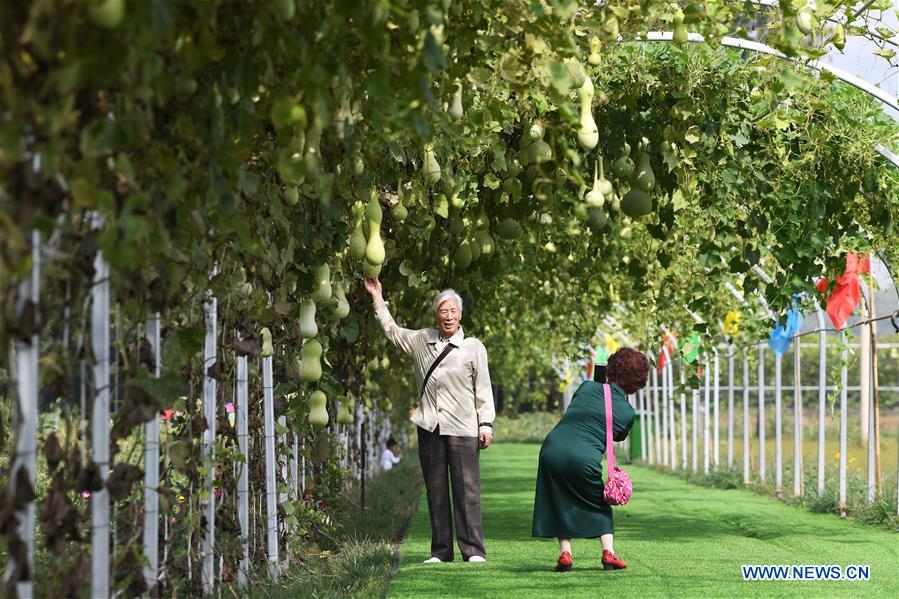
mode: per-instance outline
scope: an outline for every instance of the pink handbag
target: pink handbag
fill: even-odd
[[[603,384],[605,406],[606,428],[606,454],[608,462],[608,475],[604,490],[604,500],[609,505],[624,505],[630,500],[633,490],[633,485],[629,476],[620,468],[615,465],[614,442],[614,435],[612,419],[612,407],[611,390],[609,384]]]

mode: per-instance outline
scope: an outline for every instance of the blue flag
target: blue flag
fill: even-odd
[[[803,317],[794,300],[792,309],[787,310],[786,315],[786,323],[784,324],[777,322],[769,337],[769,346],[778,356],[782,356],[789,348],[792,337],[798,332],[801,327],[803,321]]]

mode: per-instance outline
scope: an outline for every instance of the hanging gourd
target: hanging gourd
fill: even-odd
[[[342,284],[338,283],[335,287],[335,291],[334,295],[336,299],[337,303],[334,314],[338,320],[342,320],[348,316],[350,312],[350,306],[347,300],[344,289]]]
[[[505,218],[497,225],[497,231],[500,237],[505,240],[514,240],[519,238],[523,233],[523,229],[519,223],[513,218]]]
[[[317,381],[321,378],[322,374],[321,360],[323,349],[319,341],[315,339],[309,339],[303,346],[300,351],[301,362],[299,368],[299,378],[301,382],[313,382]]]
[[[590,48],[590,52],[588,56],[588,63],[593,66],[597,66],[600,64],[601,60],[600,52],[601,48],[601,42],[598,37],[594,36],[589,42]]]
[[[363,216],[365,211],[364,206],[361,202],[356,202],[352,209],[354,220],[354,229],[350,236],[349,245],[349,253],[352,258],[356,260],[360,260],[365,257],[367,243],[363,228]]]
[[[450,105],[447,111],[451,117],[458,120],[463,116],[464,111],[462,103],[462,87],[461,83],[457,82],[455,91]]]
[[[644,192],[649,193],[653,191],[655,187],[655,178],[654,173],[650,164],[649,156],[644,150],[640,150],[638,153],[634,175],[634,182],[636,187]]]
[[[599,188],[598,165],[599,159],[594,164],[594,177],[592,189],[585,195],[584,200],[587,205],[591,207],[600,208],[605,204],[605,196]]]
[[[543,136],[545,131],[542,121],[537,121],[530,127],[529,136],[533,140],[527,147],[527,158],[529,163],[537,163],[537,164],[551,160],[553,156],[552,149],[548,143],[543,140]]]
[[[272,340],[272,335],[270,329],[267,327],[263,327],[260,332],[262,337],[262,348],[260,356],[264,358],[273,356],[274,351]]]
[[[630,177],[634,170],[635,166],[630,157],[630,153],[631,147],[626,141],[623,146],[622,155],[612,164],[612,173],[617,177],[621,179],[626,179]]]
[[[578,91],[580,102],[580,126],[578,132],[578,137],[581,147],[587,150],[591,150],[596,147],[599,137],[597,125],[592,114],[592,101],[594,97],[594,86],[590,77],[587,77]]]
[[[429,185],[433,185],[440,181],[441,175],[441,167],[438,161],[432,145],[430,144],[426,144],[424,150],[424,158],[422,168],[426,183]]]
[[[673,18],[673,40],[675,44],[682,46],[688,42],[688,32],[686,27],[684,24],[684,14],[682,10],[678,8]]]
[[[340,402],[337,418],[337,423],[346,425],[352,424],[354,420],[352,412],[353,402],[351,398],[345,398]]]
[[[494,242],[492,237],[487,229],[479,229],[474,232],[474,237],[483,255],[488,255],[492,254],[494,247]]]
[[[329,421],[329,416],[326,407],[327,401],[327,397],[323,391],[317,389],[310,394],[309,399],[310,410],[308,420],[311,425],[321,428],[325,427]]]
[[[457,269],[462,270],[468,268],[472,261],[472,253],[471,248],[467,240],[459,245],[454,254],[453,259],[454,264]]]
[[[315,321],[316,311],[316,303],[310,298],[302,302],[299,309],[299,321],[298,325],[301,336],[306,339],[314,337],[318,334],[318,328]]]
[[[327,263],[313,268],[314,288],[311,297],[314,301],[320,303],[325,302],[331,298],[332,294],[332,288],[330,280],[330,269]]]
[[[368,223],[368,231],[369,235],[365,254],[365,258],[368,263],[373,266],[379,266],[384,262],[385,256],[385,247],[380,232],[382,220],[382,210],[375,191],[373,188],[371,200],[366,209],[366,215]]]

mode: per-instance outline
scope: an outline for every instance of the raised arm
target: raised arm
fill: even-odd
[[[388,340],[407,354],[411,354],[414,346],[414,338],[418,331],[402,328],[396,324],[391,314],[384,301],[382,286],[380,282],[377,278],[364,278],[363,281],[366,289],[372,298],[377,318],[382,327]]]

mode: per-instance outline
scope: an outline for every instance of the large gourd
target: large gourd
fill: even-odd
[[[630,157],[631,146],[625,141],[622,154],[612,165],[612,173],[617,177],[624,179],[629,178],[633,172],[635,166]]]
[[[371,200],[366,210],[366,215],[368,222],[368,229],[369,235],[366,249],[365,258],[368,263],[373,266],[379,266],[384,262],[385,256],[385,247],[380,232],[383,213],[379,201],[373,191]]]
[[[309,399],[310,410],[308,420],[311,425],[321,428],[326,426],[329,421],[329,416],[326,407],[327,401],[327,397],[323,391],[317,389],[310,394]]]
[[[592,189],[585,195],[584,199],[587,205],[591,207],[600,208],[605,204],[605,197],[599,187],[598,166],[598,161],[594,163],[594,180]]]
[[[580,102],[580,125],[578,133],[578,138],[581,146],[586,150],[590,150],[596,147],[599,137],[598,129],[592,114],[592,101],[594,97],[594,86],[591,77],[587,76],[578,91]]]
[[[678,9],[673,18],[673,39],[674,43],[681,46],[687,43],[689,38],[688,36],[688,32],[684,23],[684,14],[682,10]]]
[[[315,339],[311,339],[303,345],[300,351],[301,362],[299,369],[299,377],[301,382],[314,382],[319,380],[322,375],[321,359],[323,351],[321,344]]]
[[[316,311],[316,303],[310,298],[302,302],[299,309],[299,322],[298,324],[301,336],[306,339],[310,339],[318,334],[318,328],[315,321]]]
[[[470,266],[472,259],[472,251],[468,241],[463,241],[456,250],[453,257],[454,264],[457,269],[463,270]]]
[[[311,296],[314,301],[320,303],[325,302],[331,298],[332,294],[332,288],[330,280],[330,269],[327,263],[313,268],[314,286],[314,290]]]
[[[514,218],[505,218],[498,224],[497,231],[501,238],[505,240],[511,240],[518,239],[523,234],[523,230],[520,224]]]
[[[655,177],[651,167],[648,154],[642,150],[638,153],[634,175],[634,185],[639,189],[647,193],[653,192],[655,185]]]
[[[453,96],[452,101],[447,111],[450,116],[455,119],[460,119],[463,115],[464,111],[462,103],[462,87],[461,83],[457,83],[456,91]]]
[[[382,265],[376,265],[372,264],[365,259],[362,264],[363,275],[368,278],[374,278],[378,277],[382,269]]]
[[[424,149],[424,158],[422,167],[426,183],[429,185],[433,185],[440,181],[441,175],[441,167],[437,159],[432,144],[427,144]]]
[[[335,290],[335,296],[337,303],[335,310],[335,315],[339,321],[349,316],[350,311],[350,306],[347,300],[343,286],[344,285],[337,283]]]
[[[487,229],[479,229],[475,231],[474,236],[475,240],[483,255],[488,255],[492,254],[494,247],[494,242],[492,237]]]
[[[601,42],[598,37],[594,36],[589,42],[590,48],[590,52],[588,56],[588,63],[593,66],[598,66],[601,62],[601,57],[600,53],[601,47]]]
[[[622,199],[620,203],[620,209],[628,216],[632,218],[637,218],[650,213],[652,206],[652,199],[650,194],[637,187],[633,187]]]
[[[340,402],[337,418],[337,423],[346,425],[353,423],[354,419],[351,410],[353,406],[353,401],[349,398],[344,398],[344,400]]]
[[[260,356],[264,358],[273,356],[274,351],[272,341],[272,335],[270,329],[267,327],[263,327],[260,332],[262,337],[262,348]]]
[[[349,247],[349,253],[352,258],[356,260],[360,260],[365,257],[367,243],[363,228],[363,218],[365,211],[364,207],[361,202],[356,202],[352,209],[354,220],[354,229],[350,236]]]

